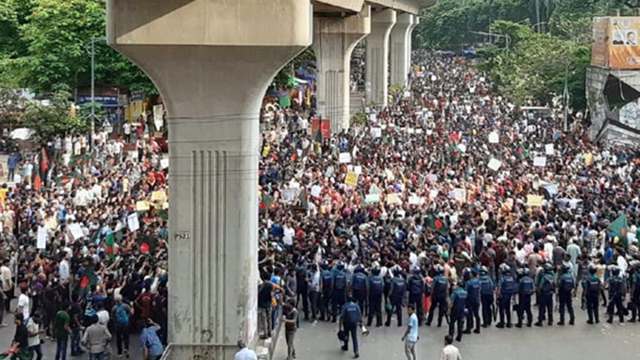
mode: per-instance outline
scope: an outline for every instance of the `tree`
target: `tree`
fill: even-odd
[[[63,91],[59,91],[52,96],[50,101],[47,105],[36,101],[31,102],[27,105],[24,117],[24,125],[29,128],[35,131],[35,136],[41,144],[45,144],[57,136],[63,136],[73,134],[83,133],[87,131],[89,127],[89,123],[87,119],[73,114],[71,110],[72,103],[69,99],[71,94]]]
[[[15,128],[21,123],[25,106],[25,100],[20,96],[19,92],[13,89],[4,87],[0,87],[0,125],[4,128]]]

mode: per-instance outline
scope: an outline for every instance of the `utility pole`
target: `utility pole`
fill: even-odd
[[[565,133],[568,132],[568,118],[569,110],[568,112],[569,105],[569,101],[568,80],[568,72],[569,64],[567,61],[565,69],[565,80],[563,96],[564,100],[564,104],[563,125],[563,129]]]
[[[90,150],[93,151],[93,143],[95,131],[95,42],[96,38],[92,36],[91,43],[91,114],[90,116],[91,126],[89,142]]]
[[[540,5],[539,0],[535,0],[536,19],[537,27],[537,32],[540,33],[541,31],[541,26],[540,21],[541,23],[540,16]]]

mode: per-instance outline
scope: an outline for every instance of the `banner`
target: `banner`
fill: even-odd
[[[527,195],[527,206],[536,207],[542,206],[543,202],[543,196],[535,195]]]
[[[592,46],[592,54],[591,65],[614,69],[640,69],[640,42],[639,38],[640,28],[640,17],[596,17],[593,21]]]
[[[355,172],[348,172],[348,173],[345,179],[345,184],[347,185],[355,188],[357,185],[359,175]]]

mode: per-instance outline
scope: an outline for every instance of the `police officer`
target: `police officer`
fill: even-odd
[[[322,321],[329,320],[329,308],[333,294],[333,275],[329,269],[329,265],[325,262],[322,265],[320,284],[322,295],[321,294],[320,315],[320,320]]]
[[[427,326],[431,325],[436,309],[438,307],[438,327],[441,327],[443,318],[447,310],[447,299],[449,287],[449,281],[444,275],[444,268],[440,265],[435,265],[435,272],[436,275],[433,281],[432,289],[432,298],[431,307],[427,321]]]
[[[348,351],[348,345],[349,335],[352,338],[354,354],[354,358],[359,358],[359,352],[357,334],[357,330],[362,324],[362,316],[360,307],[355,303],[353,298],[349,296],[348,302],[342,307],[341,320],[342,329],[345,333],[343,346],[340,348],[344,351]]]
[[[354,299],[358,304],[363,311],[364,312],[366,308],[367,290],[367,276],[366,271],[362,265],[358,265],[354,271],[351,283],[351,288]]]
[[[402,310],[404,297],[406,290],[406,283],[404,277],[404,275],[401,270],[396,270],[395,275],[391,281],[390,298],[390,302],[392,310],[387,312],[387,317],[386,326],[390,326],[392,315],[394,311],[397,316],[398,327],[402,327]]]
[[[481,298],[481,286],[476,269],[465,269],[464,273],[465,277],[470,277],[466,282],[465,287],[467,294],[467,313],[466,334],[470,333],[475,323],[475,328],[474,333],[480,333],[480,314],[479,314]]]
[[[611,274],[608,280],[609,296],[609,302],[607,310],[609,317],[607,321],[608,323],[612,323],[614,314],[614,307],[617,312],[621,323],[625,322],[624,321],[624,317],[623,300],[625,291],[624,286],[625,286],[624,281],[620,275],[620,268],[616,266],[611,266],[610,268]]]
[[[511,299],[516,290],[516,286],[515,279],[513,278],[510,266],[506,264],[502,264],[500,268],[502,276],[501,277],[498,289],[498,302],[500,321],[495,327],[502,328],[506,327],[508,328],[512,328],[511,315]]]
[[[309,294],[310,274],[308,270],[308,266],[304,258],[305,257],[301,257],[296,267],[296,281],[297,285],[296,290],[296,308],[299,304],[300,300],[302,300],[302,303],[304,315],[304,320],[309,321]]]
[[[561,326],[565,324],[564,320],[565,318],[565,307],[568,312],[570,317],[569,324],[574,325],[575,318],[573,306],[573,298],[575,286],[575,282],[570,271],[570,267],[566,265],[562,265],[561,270],[562,274],[558,280],[558,289],[559,311],[560,321],[556,324]]]
[[[342,262],[339,262],[334,270],[333,275],[333,283],[332,310],[332,322],[336,322],[336,317],[341,313],[342,307],[345,303],[346,299],[347,285],[347,276]]]
[[[586,304],[588,316],[587,324],[599,323],[599,298],[601,290],[601,283],[600,279],[596,275],[597,268],[592,264],[588,267],[589,275],[582,283],[583,289],[583,295],[586,299]]]
[[[376,318],[376,327],[382,326],[382,309],[381,311],[384,282],[380,274],[380,268],[374,268],[371,275],[368,280],[369,295],[368,300],[369,307],[368,316],[367,327],[371,326],[374,314]]]
[[[490,277],[488,269],[486,266],[482,266],[480,270],[480,287],[482,310],[482,327],[486,328],[491,325],[493,317],[494,305],[494,294],[495,288],[494,283]]]
[[[555,292],[555,276],[552,264],[546,262],[543,267],[543,273],[539,280],[538,289],[540,296],[538,320],[534,325],[539,327],[543,325],[543,322],[546,318],[549,326],[553,325],[553,296]]]
[[[466,315],[466,306],[468,295],[463,286],[462,282],[459,282],[456,287],[452,293],[451,297],[451,301],[449,329],[449,336],[453,337],[455,331],[455,327],[457,327],[457,335],[456,339],[459,343],[462,338],[464,322]]]
[[[636,317],[640,322],[640,261],[635,260],[630,263],[630,286],[631,296],[629,304],[629,307],[631,311],[631,317],[630,322],[636,322]]]
[[[419,326],[422,326],[423,321],[424,317],[423,300],[423,295],[425,290],[425,286],[424,281],[420,268],[416,267],[413,271],[413,274],[409,277],[408,281],[409,295],[409,303],[414,305],[418,319]]]
[[[515,327],[521,328],[523,325],[524,313],[527,317],[527,327],[531,327],[533,318],[531,308],[531,298],[535,291],[535,286],[533,278],[529,274],[529,269],[525,267],[518,270],[519,278],[518,283],[518,305],[517,310],[518,322]]]

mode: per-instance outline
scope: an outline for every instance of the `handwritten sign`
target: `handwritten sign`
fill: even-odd
[[[357,185],[359,175],[355,172],[348,172],[346,177],[345,180],[345,184],[347,185],[355,188]]]
[[[494,171],[498,171],[501,166],[501,161],[494,158],[491,158],[488,164],[489,169],[493,170]]]
[[[543,202],[543,197],[538,195],[527,195],[527,206],[536,207],[542,206]]]
[[[537,167],[545,167],[546,165],[547,160],[546,157],[542,156],[536,156],[533,161],[533,165]]]
[[[127,221],[128,227],[131,232],[133,232],[139,229],[140,227],[138,216],[138,214],[136,213],[132,213],[127,217]]]
[[[351,162],[351,155],[349,152],[339,153],[339,163],[343,163],[347,164]]]

